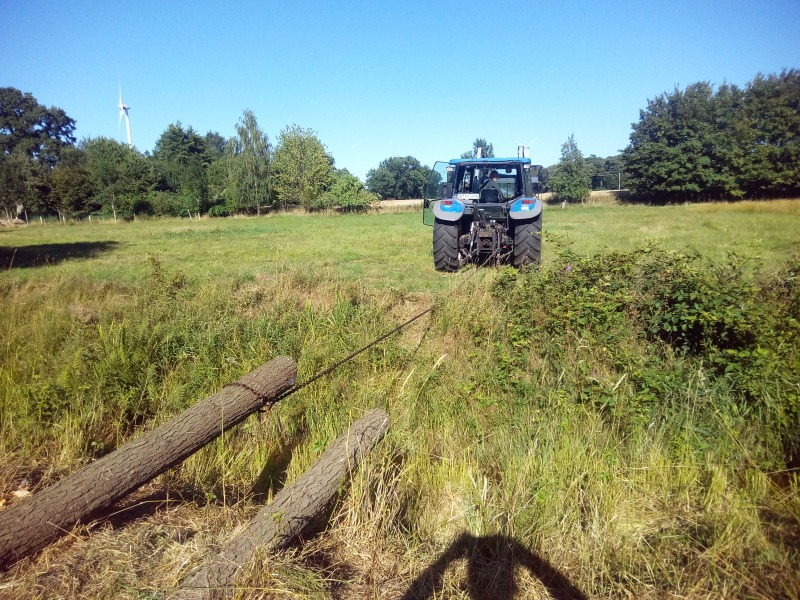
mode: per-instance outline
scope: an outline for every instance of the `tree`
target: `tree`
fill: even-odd
[[[696,83],[649,100],[646,109],[640,111],[639,122],[634,124],[629,143],[623,154],[631,186],[640,197],[662,201],[677,201],[785,195],[790,196],[800,194],[800,71],[791,68],[778,75],[759,75],[743,89],[724,82],[715,92],[709,82]]]
[[[626,169],[622,155],[618,155],[610,156],[605,159],[604,166],[604,181],[605,189],[618,189],[626,185],[627,179]]]
[[[329,191],[321,196],[318,208],[330,208],[336,206],[340,207],[343,212],[364,212],[375,202],[379,200],[378,196],[368,191],[360,180],[346,169],[341,169],[336,172],[334,181]]]
[[[45,210],[49,209],[50,179],[51,171],[58,161],[63,149],[74,144],[75,121],[67,116],[62,109],[55,107],[48,108],[42,105],[30,94],[11,87],[0,88],[0,185],[0,202],[6,211],[15,211],[18,204]]]
[[[746,194],[753,197],[774,196],[797,196],[800,192],[800,69],[783,70],[779,75],[767,75],[759,74],[747,85],[736,124],[745,153],[742,159],[739,181]]]
[[[593,154],[585,158],[587,166],[589,170],[591,182],[591,189],[605,189],[604,172],[605,162],[603,158],[602,158]]]
[[[137,212],[150,212],[148,194],[153,186],[153,175],[152,166],[148,160],[136,150],[111,139],[101,137],[85,141],[82,145],[86,158],[86,165],[97,191],[97,197],[105,211],[129,217]]]
[[[396,183],[394,173],[387,167],[382,164],[376,169],[371,169],[366,176],[366,184],[369,191],[377,195],[382,199],[392,198],[396,198]]]
[[[223,157],[225,152],[226,139],[219,133],[215,131],[208,131],[204,138],[209,156],[214,160],[218,159]]]
[[[64,148],[58,165],[53,169],[51,177],[51,191],[52,203],[58,212],[70,216],[80,216],[91,213],[100,207],[96,199],[95,185],[86,164],[85,152],[77,148]]]
[[[729,107],[723,108],[721,99],[715,99],[713,90],[709,82],[699,82],[649,100],[647,109],[640,111],[640,121],[633,125],[630,142],[623,154],[628,171],[631,185],[639,196],[668,201],[684,201],[722,195],[739,195],[735,180],[730,171],[735,145],[731,138],[730,125],[736,90],[730,86],[726,88]]]
[[[792,196],[800,192],[800,70],[783,70],[780,75],[758,76],[743,89],[724,82],[715,92],[708,82],[695,83],[649,100],[647,108],[640,111],[639,123],[635,123],[624,156],[631,186],[641,198],[665,201],[676,201],[785,195]]]
[[[280,132],[273,163],[274,175],[274,186],[277,199],[282,205],[297,204],[312,209],[319,197],[331,188],[334,181],[334,171],[333,160],[317,136],[315,131],[292,124]]]
[[[477,154],[478,148],[482,148],[481,155],[484,158],[494,158],[494,154],[493,145],[484,138],[477,138],[473,143],[472,150],[462,154],[461,157],[466,159],[473,158],[477,158]]]
[[[61,149],[74,144],[75,121],[67,116],[62,109],[55,107],[48,108],[39,104],[30,93],[23,93],[14,87],[0,88],[0,153],[7,155],[15,152],[19,152],[31,159],[52,167],[57,163]]]
[[[595,155],[591,155],[585,158],[590,174],[592,190],[616,190],[620,182],[623,169],[622,157],[619,155],[603,158]]]
[[[158,182],[156,188],[159,191],[175,194],[174,207],[167,212],[173,214],[183,214],[187,211],[199,211],[208,209],[208,183],[207,168],[212,161],[205,139],[195,132],[192,127],[184,129],[180,122],[169,125],[156,142],[152,157],[155,165]]]
[[[15,214],[18,205],[32,206],[35,200],[33,183],[35,179],[36,166],[30,159],[21,152],[13,152],[8,154],[0,153],[0,204],[8,216]]]
[[[253,211],[261,215],[261,208],[270,206],[272,202],[271,183],[271,150],[268,136],[259,127],[255,114],[251,110],[246,109],[236,127],[237,134],[228,140],[226,151],[228,170],[228,185],[226,189],[228,208],[233,212],[244,210]]]
[[[427,181],[430,169],[426,166],[421,165],[417,159],[411,156],[404,157],[391,157],[382,161],[377,168],[369,171],[366,178],[366,185],[368,190],[384,199],[393,198],[398,199],[421,198]]]
[[[562,202],[582,202],[589,194],[591,190],[590,183],[591,175],[589,167],[574,139],[574,134],[571,134],[561,148],[561,159],[549,175],[549,184],[551,188]]]

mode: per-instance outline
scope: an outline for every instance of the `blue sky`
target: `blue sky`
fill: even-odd
[[[699,81],[744,85],[759,72],[769,73],[800,66],[800,0],[744,1],[526,1],[339,2],[310,0],[294,2],[119,2],[0,0],[0,84],[32,93],[41,104],[60,106],[77,122],[77,138],[104,136],[124,140],[125,130],[118,127],[118,85],[130,110],[133,142],[140,151],[151,151],[168,124],[179,121],[203,134],[210,129],[230,137],[244,109],[252,109],[273,143],[282,129],[292,123],[314,129],[339,165],[362,178],[388,156],[413,155],[426,165],[461,155],[477,136],[492,141],[497,155],[515,155],[517,145],[530,145],[533,162],[549,165],[558,161],[561,146],[572,133],[583,154],[613,155],[626,146],[631,126],[650,97]]]

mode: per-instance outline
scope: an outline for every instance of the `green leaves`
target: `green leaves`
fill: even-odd
[[[197,211],[208,207],[209,184],[206,170],[212,160],[206,141],[191,126],[186,129],[179,122],[168,126],[157,142],[152,157],[156,168],[157,180],[157,190],[176,194],[183,198],[183,209],[176,214],[185,214],[185,210]]]
[[[259,127],[255,114],[249,110],[245,110],[237,126],[237,135],[231,138],[226,145],[226,152],[228,169],[227,206],[232,211],[252,211],[259,215],[262,207],[268,207],[272,203],[270,163],[271,159],[271,150],[268,137]]]
[[[573,133],[561,147],[561,161],[551,170],[549,186],[557,195],[560,200],[567,202],[581,202],[588,196],[591,190],[591,175],[590,168],[577,146]]]
[[[375,202],[379,200],[378,196],[367,191],[359,179],[343,168],[336,174],[334,183],[328,193],[324,194],[320,200],[320,208],[340,207],[343,212],[364,212]]]
[[[478,148],[481,148],[481,158],[490,158],[495,157],[492,143],[487,142],[486,138],[476,138],[473,143],[472,150],[462,154],[461,157],[466,159],[471,158],[477,158],[478,154]]]
[[[67,116],[62,109],[55,107],[48,108],[41,104],[29,93],[23,93],[14,87],[0,88],[0,156],[18,151],[31,159],[53,167],[58,161],[62,148],[74,144],[75,121]]]
[[[329,190],[334,180],[333,160],[328,153],[314,130],[293,124],[281,131],[273,160],[274,188],[277,199],[282,205],[298,204],[306,208],[312,208],[323,193]]]
[[[382,199],[398,199],[421,198],[423,194],[423,189],[427,181],[430,169],[426,166],[421,165],[417,159],[411,156],[399,157],[399,156],[387,158],[380,163],[377,169],[370,170],[366,177],[366,186],[370,192],[378,195]]]
[[[74,144],[75,122],[60,108],[41,105],[32,95],[11,87],[0,88],[0,206],[13,213],[18,203],[30,207],[49,209],[49,177],[51,169],[58,164],[63,150]]]
[[[623,253],[606,252],[589,258],[564,252],[553,267],[529,274],[498,273],[492,294],[504,305],[508,321],[501,343],[514,358],[518,376],[523,376],[527,365],[539,360],[552,362],[554,371],[574,372],[578,364],[585,374],[582,390],[587,400],[615,410],[617,393],[624,380],[633,387],[635,402],[628,408],[635,412],[643,409],[637,403],[657,403],[683,396],[674,392],[675,382],[685,381],[685,375],[670,370],[686,368],[709,378],[708,386],[724,386],[731,398],[758,411],[766,421],[777,428],[788,445],[800,450],[800,395],[797,390],[800,383],[800,327],[797,318],[796,260],[777,276],[759,277],[748,263],[732,253],[727,259],[714,264],[692,255],[649,247]]]
[[[631,186],[641,198],[666,202],[730,198],[798,195],[800,189],[800,70],[784,70],[780,75],[758,76],[743,89],[725,82],[715,92],[709,82],[699,82],[649,100],[646,109],[640,111],[639,122],[634,124],[629,143],[623,154]]]
[[[144,198],[152,187],[153,179],[152,164],[139,152],[113,140],[101,137],[90,140],[84,143],[82,148],[85,153],[86,165],[97,190],[97,199],[109,213],[115,211],[124,216],[130,216],[137,202]]]

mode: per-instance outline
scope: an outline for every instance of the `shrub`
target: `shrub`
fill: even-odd
[[[338,205],[344,212],[365,212],[373,203],[378,201],[378,196],[367,191],[359,179],[344,169],[337,174],[336,179],[330,190],[317,200],[317,209],[330,208]]]
[[[208,211],[208,217],[226,217],[230,216],[230,212],[227,206],[223,204],[219,204],[210,207]]]
[[[739,415],[746,410],[750,419],[780,438],[793,455],[800,450],[800,324],[798,320],[797,261],[793,261],[776,277],[760,277],[748,263],[732,253],[723,263],[710,263],[695,256],[646,246],[627,253],[608,252],[591,257],[578,257],[565,250],[552,268],[521,275],[508,270],[496,279],[493,292],[506,306],[508,322],[504,344],[514,349],[519,378],[535,353],[561,371],[583,373],[586,379],[574,382],[581,397],[619,416],[620,382],[627,377],[633,397],[627,399],[627,417],[685,411],[684,399],[692,396],[690,373],[702,373],[705,387],[717,389],[724,401],[707,407],[709,421],[720,422],[714,411]],[[765,448],[775,441],[767,436],[760,439]]]

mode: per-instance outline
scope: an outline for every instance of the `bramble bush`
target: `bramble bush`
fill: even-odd
[[[518,352],[514,362],[521,375],[533,354],[550,363],[554,373],[575,362],[566,372],[583,373],[576,395],[597,407],[633,419],[673,418],[686,410],[692,386],[700,380],[704,389],[715,391],[700,410],[707,410],[709,423],[729,429],[731,421],[755,434],[767,457],[773,454],[779,440],[791,458],[800,452],[800,329],[797,275],[800,270],[799,259],[790,260],[779,273],[769,276],[759,272],[756,266],[732,253],[721,263],[712,263],[693,255],[646,245],[629,252],[604,252],[591,257],[575,255],[566,247],[551,267],[534,272],[503,271],[494,282],[493,294],[504,303],[508,322],[504,344]],[[623,379],[631,389],[626,398]]]

